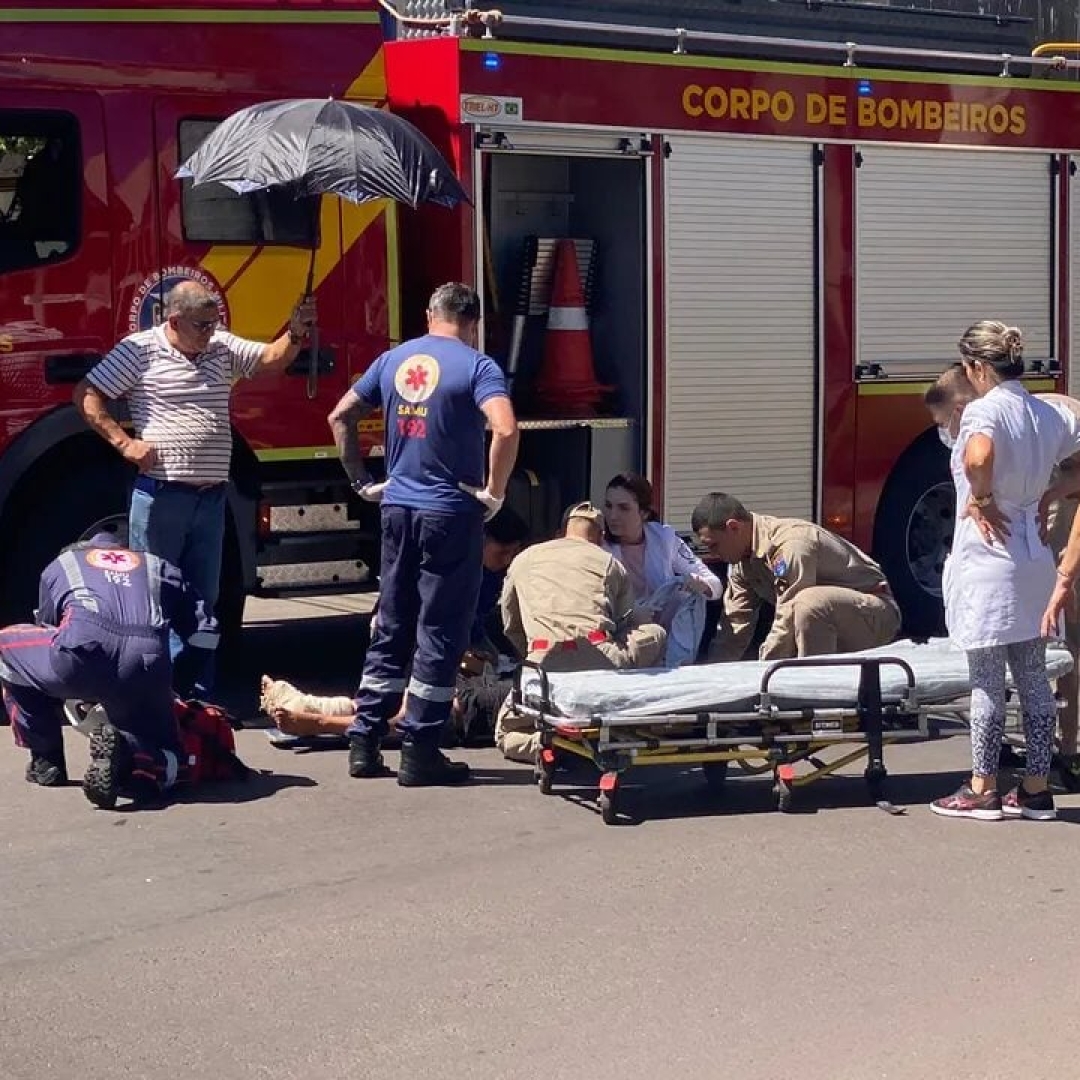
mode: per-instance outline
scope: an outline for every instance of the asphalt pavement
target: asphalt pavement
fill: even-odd
[[[23,756],[0,734],[0,1079],[393,1080],[581,1080],[742,1077],[751,1080],[919,1080],[973,1074],[985,1079],[1076,1077],[1077,942],[1080,798],[1063,798],[1059,823],[946,821],[931,816],[924,803],[956,782],[968,758],[964,739],[895,749],[888,755],[894,800],[908,812],[894,817],[867,805],[859,776],[836,777],[800,791],[802,813],[776,814],[767,779],[733,778],[722,800],[708,793],[699,773],[652,769],[631,778],[624,825],[603,826],[584,775],[546,798],[532,785],[530,769],[504,763],[492,749],[461,752],[478,774],[465,790],[402,790],[392,780],[352,781],[341,751],[298,752],[273,749],[261,730],[244,730],[239,752],[261,775],[152,812],[93,812],[77,787],[42,791],[22,782]],[[348,691],[355,684],[366,636],[364,603],[309,602],[257,607],[224,691],[234,709],[251,711],[261,670],[325,690]],[[87,744],[73,731],[67,740],[72,774],[81,775]]]

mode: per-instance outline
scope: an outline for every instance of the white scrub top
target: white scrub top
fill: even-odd
[[[1055,582],[1055,565],[1052,553],[1039,537],[1037,508],[1056,464],[1080,450],[1080,421],[1072,413],[1035,398],[1016,380],[1002,383],[965,408],[950,464],[957,495],[957,517],[952,552],[945,565],[943,586],[949,635],[958,646],[967,650],[1040,639],[1040,623]],[[1007,543],[987,544],[972,517],[960,517],[972,494],[963,466],[966,444],[975,433],[989,436],[994,446],[992,489],[997,505],[1010,520]]]

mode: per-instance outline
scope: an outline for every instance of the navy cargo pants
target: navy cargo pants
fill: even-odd
[[[449,718],[460,660],[467,647],[482,576],[483,528],[482,513],[440,513],[390,506],[382,509],[381,575],[378,611],[358,693],[356,717],[349,734],[385,734],[389,719],[396,714],[407,690],[407,712],[399,725],[406,735],[438,737],[439,730]],[[411,662],[411,678],[405,678]]]
[[[72,610],[58,627],[15,625],[0,630],[0,679],[5,703],[17,743],[33,753],[51,755],[62,745],[61,701],[79,699],[102,704],[111,723],[132,747],[134,771],[167,786],[176,781],[180,760],[179,736],[173,706],[168,631],[122,627],[89,611]]]

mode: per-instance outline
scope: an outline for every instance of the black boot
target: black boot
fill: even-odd
[[[390,775],[390,771],[386,765],[380,750],[380,737],[374,734],[350,735],[349,740],[349,750],[348,763],[349,775],[354,778],[376,778]]]
[[[112,809],[115,805],[120,786],[127,780],[130,773],[131,753],[124,736],[106,721],[90,736],[90,762],[83,779],[83,791],[87,799],[95,806],[102,809]]]
[[[467,782],[470,776],[470,767],[464,763],[450,761],[439,749],[439,733],[435,732],[433,737],[419,739],[407,736],[402,745],[400,765],[397,778],[399,785],[409,787],[456,785]]]
[[[31,752],[31,758],[26,770],[25,775],[27,782],[34,783],[40,786],[65,786],[68,782],[68,778],[63,746],[62,745],[42,754]]]

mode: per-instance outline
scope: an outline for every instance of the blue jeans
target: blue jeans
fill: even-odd
[[[133,549],[151,552],[179,569],[188,585],[201,597],[208,611],[213,611],[217,603],[221,573],[227,491],[225,483],[203,491],[182,484],[168,483],[140,477],[133,490],[129,518],[129,543]],[[170,636],[170,649],[175,665],[174,680],[178,694],[208,694],[214,679],[213,655],[198,649],[188,650],[176,634]]]

